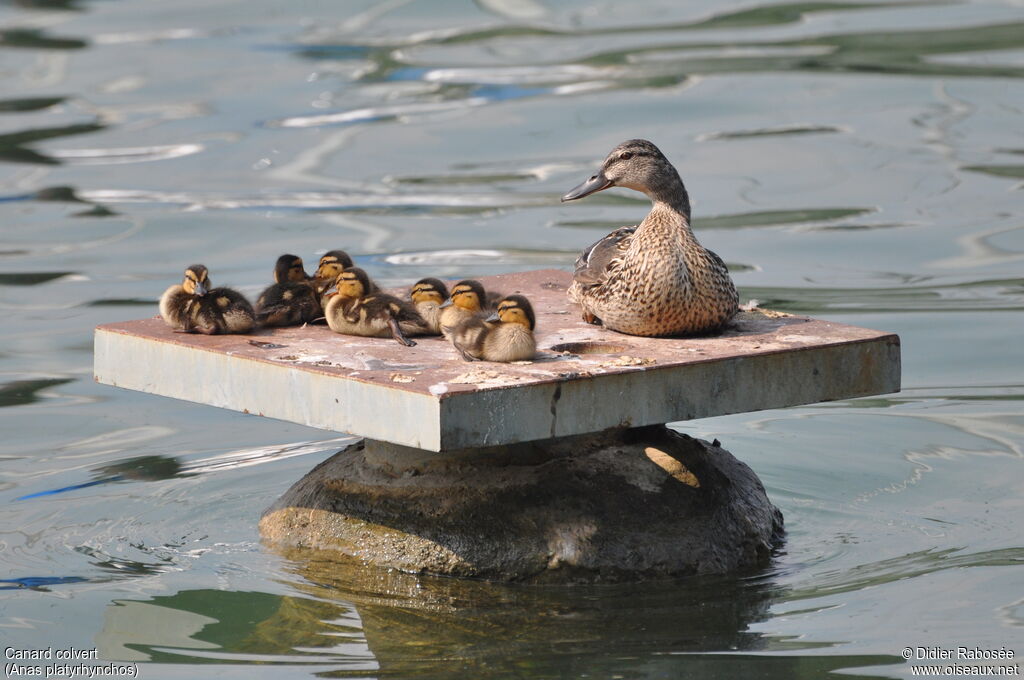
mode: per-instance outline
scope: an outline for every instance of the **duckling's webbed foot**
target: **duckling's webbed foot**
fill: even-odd
[[[583,319],[586,323],[596,325],[602,325],[602,321],[597,316],[592,313],[588,311],[583,311],[582,316]]]
[[[410,347],[415,346],[417,343],[405,337],[397,321],[393,318],[388,318],[388,325],[392,333],[392,337],[401,344]]]

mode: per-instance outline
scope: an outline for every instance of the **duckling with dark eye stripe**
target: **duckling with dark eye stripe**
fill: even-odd
[[[535,316],[528,298],[520,295],[510,295],[499,301],[496,313],[485,319],[471,317],[461,322],[452,333],[452,343],[466,361],[482,360],[497,362],[510,362],[532,359],[536,352],[536,343],[533,333],[535,326]]]
[[[336,279],[337,293],[330,297],[324,311],[329,327],[335,332],[352,335],[372,337],[391,337],[405,346],[415,346],[415,342],[408,339],[406,335],[422,335],[429,332],[429,326],[411,304],[396,297],[382,293],[369,293],[371,282],[366,272],[359,268],[353,267],[344,270]]]
[[[450,297],[440,305],[439,327],[442,333],[447,339],[451,340],[451,333],[461,322],[484,313],[487,300],[487,295],[481,283],[475,280],[463,280],[453,286]]]
[[[432,335],[441,335],[440,320],[442,311],[441,306],[449,296],[447,287],[441,280],[434,278],[424,278],[414,284],[411,289],[410,296],[416,309],[428,324]]]
[[[236,291],[227,287],[211,288],[207,268],[203,265],[197,264],[186,268],[183,282],[169,287],[162,296],[159,305],[161,315],[168,325],[183,332],[209,334],[241,334],[250,332],[255,324],[255,315],[252,307],[246,298]]]
[[[347,268],[354,266],[352,258],[343,250],[332,250],[324,254],[320,259],[314,277],[321,292],[333,286],[339,274]]]
[[[274,273],[275,283],[262,292],[257,301],[256,310],[257,321],[264,326],[289,326],[310,322],[322,316],[322,309],[311,278],[305,272],[302,259],[296,255],[286,254],[279,257],[276,263]]]
[[[343,271],[354,266],[352,258],[343,250],[334,250],[326,252],[320,259],[317,270],[314,275],[314,286],[320,296],[335,285],[338,275]],[[377,292],[379,288],[371,279],[369,293]]]

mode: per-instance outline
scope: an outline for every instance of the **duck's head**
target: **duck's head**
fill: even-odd
[[[532,331],[535,327],[535,316],[531,304],[526,297],[519,295],[510,295],[499,301],[496,312],[489,317],[487,321],[499,321],[503,323],[519,324],[526,327]]]
[[[369,278],[366,272],[360,268],[352,267],[344,269],[337,277],[335,281],[338,296],[344,298],[359,298],[365,296],[370,288]]]
[[[482,310],[486,295],[483,287],[481,283],[475,280],[464,280],[459,282],[452,288],[451,295],[440,307],[446,307],[454,305],[472,312],[478,312]]]
[[[441,280],[434,278],[424,278],[414,284],[410,292],[410,296],[414,303],[429,302],[443,303],[449,296],[447,288]]]
[[[305,273],[303,261],[300,257],[290,254],[280,255],[276,263],[274,271],[274,279],[276,283],[295,282],[306,282],[310,277]]]
[[[610,152],[597,173],[561,197],[562,202],[576,200],[614,186],[629,188],[646,194],[653,199],[670,203],[685,202],[687,215],[689,211],[689,204],[685,189],[675,168],[654,144],[646,140],[634,139],[621,143]]]
[[[335,281],[344,270],[353,266],[353,260],[344,250],[333,250],[326,253],[320,258],[318,268],[315,274],[315,278],[331,281]]]
[[[207,269],[204,265],[196,264],[188,267],[185,271],[182,286],[185,292],[191,295],[202,296],[209,292],[211,286],[209,282]]]

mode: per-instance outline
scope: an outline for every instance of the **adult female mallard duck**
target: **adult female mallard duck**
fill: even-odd
[[[520,295],[512,295],[499,300],[496,312],[486,319],[476,316],[465,319],[451,332],[451,339],[454,346],[466,361],[483,360],[497,362],[508,362],[532,359],[536,352],[536,344],[533,332],[535,325],[535,316],[528,299]]]
[[[325,306],[324,313],[329,327],[335,332],[352,335],[375,337],[392,337],[402,345],[415,346],[415,342],[408,339],[406,335],[421,335],[429,332],[428,325],[411,304],[396,297],[382,293],[369,293],[371,282],[366,272],[359,268],[351,267],[344,270],[336,279],[337,293],[330,297]]]
[[[250,332],[255,324],[255,315],[252,307],[246,298],[236,291],[227,287],[211,288],[207,269],[204,265],[196,264],[185,269],[183,282],[169,287],[161,297],[159,308],[161,315],[167,324],[178,330],[191,333],[197,332],[210,335],[221,333],[243,334]]]
[[[323,315],[318,294],[314,288],[312,278],[307,275],[301,257],[289,254],[278,257],[274,271],[274,284],[263,291],[257,299],[256,314],[257,321],[264,326],[287,326],[310,322]]]
[[[434,278],[425,278],[415,282],[410,291],[410,297],[416,309],[428,324],[432,335],[441,335],[440,320],[442,311],[441,306],[449,296],[447,287],[441,280]]]
[[[597,173],[562,197],[563,202],[578,199],[614,186],[630,188],[646,194],[654,203],[650,212],[638,226],[620,228],[584,250],[577,261],[568,297],[582,306],[584,319],[623,333],[642,336],[666,336],[703,333],[720,329],[738,310],[738,296],[725,264],[718,256],[700,245],[690,228],[690,206],[687,192],[676,170],[655,145],[645,140],[628,140],[612,150]]]

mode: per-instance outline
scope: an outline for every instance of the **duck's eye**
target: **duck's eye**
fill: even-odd
[[[619,160],[628,160],[632,158],[634,154],[630,151],[626,151],[621,154],[619,158],[621,159]]]

